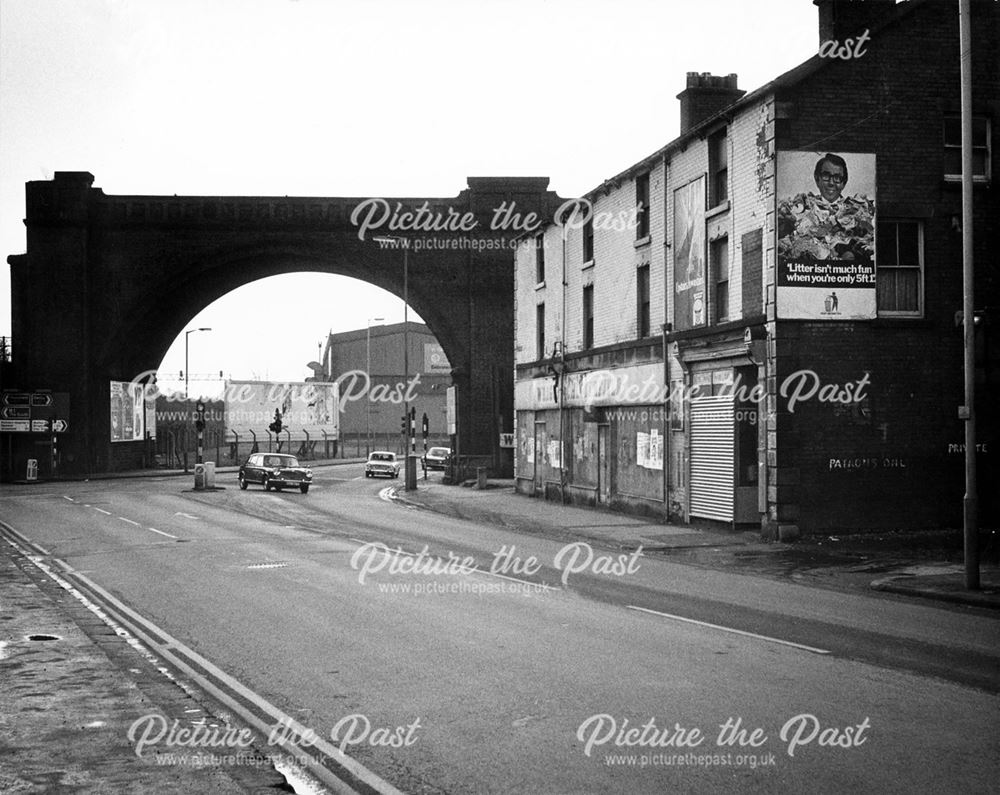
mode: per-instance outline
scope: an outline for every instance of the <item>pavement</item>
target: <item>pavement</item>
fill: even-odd
[[[183,753],[166,758],[161,751],[136,752],[136,722],[157,714],[165,724],[217,732],[234,724],[224,707],[163,673],[162,665],[98,615],[99,610],[42,570],[47,565],[0,525],[0,711],[0,793],[272,793],[297,791],[260,748],[180,749]],[[395,498],[424,510],[547,537],[628,551],[642,546],[644,554],[696,566],[792,580],[819,587],[882,591],[892,598],[941,601],[960,609],[1000,610],[1000,575],[997,534],[987,534],[978,592],[965,589],[959,531],[809,537],[793,544],[761,541],[759,533],[671,525],[607,510],[570,506],[516,494],[513,480],[491,480],[485,489],[443,484],[436,474],[409,493],[397,486]],[[89,479],[178,474],[162,471],[93,476]],[[312,463],[317,468],[351,461]],[[305,791],[293,770],[289,778]]]
[[[594,544],[630,552],[640,546],[645,554],[665,557],[676,562],[741,573],[790,579],[805,584],[853,591],[870,590],[985,609],[1000,609],[1000,531],[981,532],[980,589],[966,589],[961,530],[912,531],[810,536],[791,543],[762,541],[759,531],[740,531],[669,524],[604,509],[571,506],[515,493],[513,480],[489,480],[486,489],[476,489],[472,480],[461,486],[445,485],[433,477],[427,481],[418,479],[416,492],[396,488],[396,499],[444,515],[497,525],[508,529],[570,541],[584,540]]]

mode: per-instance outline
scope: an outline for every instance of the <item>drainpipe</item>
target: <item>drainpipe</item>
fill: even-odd
[[[669,523],[671,510],[670,469],[670,451],[672,399],[667,337],[672,330],[672,325],[669,319],[669,301],[672,291],[672,285],[669,275],[672,271],[669,260],[671,253],[671,245],[667,235],[669,204],[668,200],[669,190],[669,160],[665,154],[662,158],[663,168],[663,200],[664,302],[664,321],[661,325],[661,331],[665,404],[660,419],[667,418],[663,425],[663,487],[665,515],[663,519]]]
[[[565,392],[566,362],[565,357],[566,335],[567,275],[567,233],[568,225],[563,224],[561,236],[562,272],[561,278],[562,286],[562,302],[560,344],[560,383],[559,406],[560,440],[560,487],[561,501],[565,504],[567,500],[566,490],[567,486],[565,420]]]

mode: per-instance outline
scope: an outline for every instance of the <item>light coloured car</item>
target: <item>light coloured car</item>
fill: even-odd
[[[365,466],[365,478],[380,476],[395,478],[399,476],[401,462],[395,453],[386,451],[374,451],[369,456]]]

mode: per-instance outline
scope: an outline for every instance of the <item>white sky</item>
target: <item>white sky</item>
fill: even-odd
[[[0,15],[0,335],[11,334],[8,254],[24,252],[24,182],[51,178],[53,171],[90,171],[106,194],[351,196],[455,196],[470,176],[549,176],[551,188],[566,198],[582,194],[678,136],[678,99],[687,72],[738,73],[740,88],[750,91],[817,53],[817,10],[810,0],[442,0],[430,2],[330,0],[2,0]],[[191,334],[190,372],[301,381],[327,332],[363,328],[370,316],[402,321],[402,301],[377,288],[342,277],[300,273],[255,283],[229,294],[192,319],[188,327],[209,326],[214,331]],[[239,330],[255,312],[283,310],[290,325],[279,350],[247,345]],[[163,376],[184,367],[183,333],[162,361]]]

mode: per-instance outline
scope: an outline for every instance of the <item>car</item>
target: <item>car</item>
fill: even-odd
[[[426,453],[423,458],[423,464],[426,469],[445,469],[447,461],[451,454],[451,449],[447,447],[431,447]]]
[[[279,491],[286,487],[297,488],[304,494],[309,491],[313,476],[311,470],[300,465],[298,460],[294,455],[274,453],[253,453],[239,469],[238,480],[240,489],[246,490],[250,483],[261,484],[267,492],[273,488]]]
[[[374,451],[369,456],[365,466],[365,477],[385,476],[395,478],[399,477],[400,465],[400,461],[395,453],[386,451]]]

